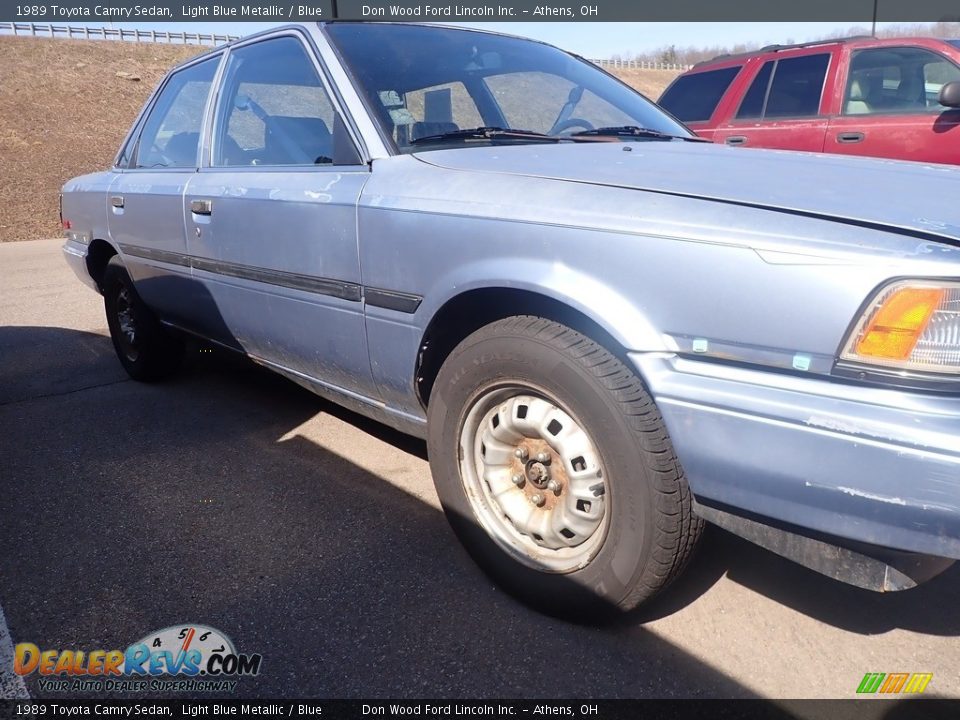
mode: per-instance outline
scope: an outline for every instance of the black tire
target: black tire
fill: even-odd
[[[457,536],[478,564],[505,589],[542,612],[586,622],[604,619],[633,609],[668,585],[684,568],[702,531],[703,521],[692,512],[690,492],[659,412],[640,379],[623,362],[591,339],[558,323],[540,317],[518,316],[488,324],[465,339],[448,357],[438,375],[429,403],[428,447],[432,473],[443,508]],[[515,559],[482,527],[461,478],[461,431],[471,406],[484,390],[505,384],[537,387],[572,415],[592,439],[606,469],[606,535],[585,567],[564,573],[545,572]]]
[[[180,368],[184,354],[184,344],[182,339],[165,329],[153,313],[141,300],[126,269],[118,256],[112,256],[107,264],[103,278],[103,288],[104,304],[112,341],[119,360],[132,379],[145,382],[155,381],[171,375]],[[133,331],[132,337],[122,326]]]

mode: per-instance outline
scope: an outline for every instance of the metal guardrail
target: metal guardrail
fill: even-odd
[[[79,39],[95,39],[143,42],[155,42],[212,45],[224,44],[236,40],[239,36],[229,35],[120,28],[90,27],[78,27],[69,25],[42,24],[23,22],[0,22],[0,35],[6,34],[20,36],[24,36]],[[590,62],[604,69],[638,69],[684,71],[690,69],[692,65],[635,60],[607,59],[591,59]]]
[[[212,45],[220,45],[239,38],[239,36],[220,34],[177,32],[121,28],[91,27],[77,27],[70,25],[43,24],[20,22],[1,22],[0,27],[0,35],[8,35],[59,38],[116,40],[123,41]]]
[[[605,69],[636,69],[659,70],[684,71],[690,69],[693,65],[635,60],[605,59],[593,59],[589,61]]]

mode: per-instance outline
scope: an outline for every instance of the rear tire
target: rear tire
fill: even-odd
[[[106,315],[114,348],[121,363],[132,379],[146,382],[158,380],[173,374],[180,368],[184,354],[184,342],[165,328],[137,294],[127,270],[118,256],[112,256],[108,262],[103,277],[103,292]]]
[[[702,529],[702,520],[693,514],[689,489],[658,410],[639,378],[618,358],[582,334],[548,319],[521,315],[496,322],[473,333],[450,354],[439,373],[429,403],[428,447],[432,473],[443,508],[456,534],[477,563],[504,588],[541,611],[582,621],[596,620],[633,609],[670,583],[684,569]]]

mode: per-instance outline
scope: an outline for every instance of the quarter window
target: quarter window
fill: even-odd
[[[892,114],[933,111],[938,112],[944,110],[938,101],[940,89],[945,83],[960,80],[960,68],[945,57],[929,50],[911,47],[886,47],[858,51],[852,56],[845,94],[844,113],[849,115]]]
[[[294,37],[281,37],[242,47],[231,52],[224,78],[224,86],[217,115],[213,160],[214,166],[279,166],[332,164],[334,160],[334,142],[337,114],[314,66],[301,43]]]
[[[741,68],[736,66],[715,70],[695,73],[681,77],[670,86],[659,100],[660,105],[683,122],[709,121],[717,106]]]
[[[737,113],[737,118],[749,119],[762,117],[775,61],[767,61],[757,74],[744,97]]]
[[[137,146],[135,168],[196,168],[204,114],[210,89],[220,58],[218,56],[176,72],[170,78],[163,88],[143,126]]]

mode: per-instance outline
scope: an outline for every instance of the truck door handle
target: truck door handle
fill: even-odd
[[[124,208],[125,201],[123,196],[113,196],[110,198],[111,206],[115,208]]]
[[[843,144],[849,144],[861,142],[865,139],[865,133],[857,131],[855,132],[842,132],[837,135],[837,142]]]
[[[725,143],[729,145],[741,145],[746,144],[747,140],[747,136],[731,136],[725,139]]]
[[[191,212],[200,215],[212,215],[212,201],[207,199],[208,200],[195,200],[191,201]]]

